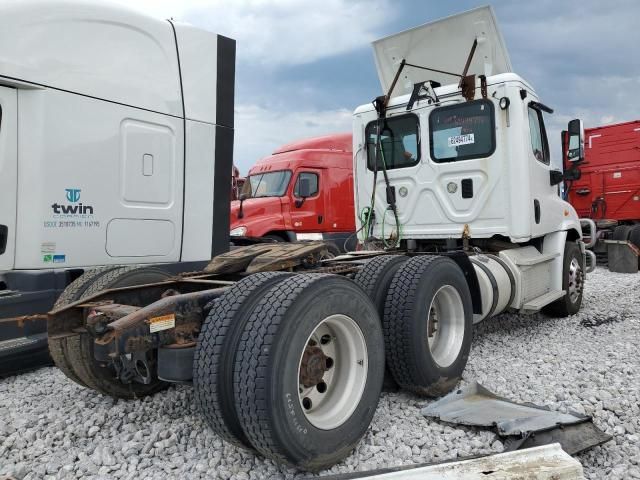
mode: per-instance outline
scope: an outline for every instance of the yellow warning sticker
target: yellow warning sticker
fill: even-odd
[[[153,333],[173,328],[175,327],[175,316],[176,315],[172,314],[165,315],[151,318],[149,322],[150,326],[150,332]]]

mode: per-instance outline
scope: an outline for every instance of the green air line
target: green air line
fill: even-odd
[[[401,238],[401,234],[399,218],[397,214],[397,205],[393,209],[390,204],[385,210],[383,216],[381,232],[382,239],[385,247],[389,248],[396,247],[399,245]],[[387,243],[384,233],[384,228],[386,213],[390,208],[393,212],[394,216],[396,225],[397,236],[397,240],[394,246]],[[380,139],[380,135],[378,135],[379,149],[381,156],[384,176],[388,185],[388,180],[386,162],[383,149],[381,143]]]

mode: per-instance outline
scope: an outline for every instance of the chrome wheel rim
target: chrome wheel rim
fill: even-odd
[[[345,423],[351,416],[361,400],[367,380],[368,362],[366,342],[361,329],[353,319],[345,315],[337,314],[328,317],[318,324],[309,337],[301,353],[298,365],[299,403],[306,418],[314,427],[324,430],[334,429]]]
[[[462,346],[465,330],[465,323],[464,306],[459,292],[452,285],[443,285],[434,295],[428,308],[427,329],[427,341],[429,350],[434,360],[440,367],[445,368],[454,363],[458,356]]]
[[[583,274],[581,266],[576,258],[572,258],[569,268],[568,290],[569,296],[571,303],[576,303],[579,297],[582,292],[583,286]]]

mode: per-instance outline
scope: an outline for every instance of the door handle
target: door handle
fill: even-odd
[[[322,215],[318,215],[317,220],[318,220],[318,224],[322,224],[323,222],[323,217]]]
[[[534,219],[536,224],[540,224],[541,214],[540,203],[538,199],[534,199]]]

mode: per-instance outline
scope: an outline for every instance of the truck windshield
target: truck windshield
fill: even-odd
[[[494,106],[490,100],[478,100],[434,109],[429,118],[430,134],[430,151],[432,160],[436,162],[448,162],[478,158],[489,157],[495,150]]]
[[[276,171],[274,172],[262,173],[249,176],[243,186],[243,194],[253,198],[264,197],[283,196],[287,188],[291,175],[291,171]]]

